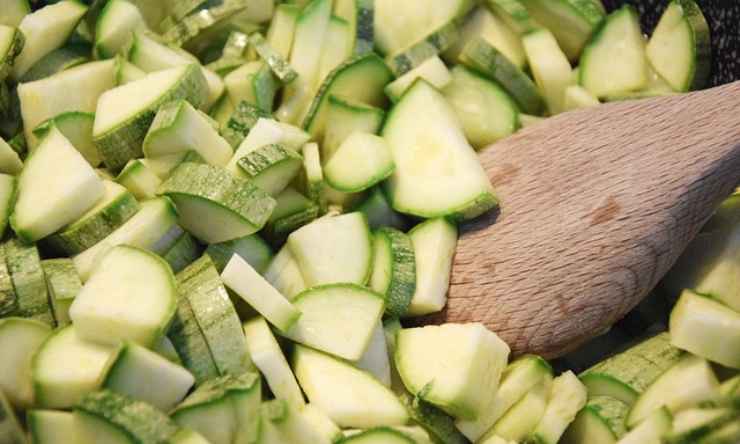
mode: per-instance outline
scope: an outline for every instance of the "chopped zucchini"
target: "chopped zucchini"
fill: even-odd
[[[355,132],[347,137],[324,167],[324,176],[327,182],[332,188],[343,192],[352,193],[360,192],[370,188],[389,177],[393,173],[395,166],[389,147],[385,140],[378,136],[367,133]]]
[[[46,280],[49,297],[53,309],[54,317],[59,327],[63,327],[70,324],[69,309],[72,303],[80,291],[82,286],[81,281],[74,266],[74,262],[70,258],[45,259],[41,263]]]
[[[31,376],[31,366],[33,356],[51,334],[51,328],[46,324],[35,320],[13,317],[0,319],[0,345],[3,351],[3,358],[0,362],[0,390],[17,409],[29,408],[34,402],[34,394]]]

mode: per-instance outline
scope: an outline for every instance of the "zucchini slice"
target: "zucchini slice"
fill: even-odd
[[[34,242],[47,236],[79,218],[102,198],[104,193],[103,183],[90,165],[62,134],[58,129],[52,129],[46,136],[39,147],[29,156],[18,180],[18,198],[11,221],[14,230],[19,237],[27,242]]]
[[[284,332],[289,330],[300,318],[301,312],[276,290],[245,261],[240,257],[235,255],[228,263],[221,274],[224,283],[271,323]]]
[[[24,46],[25,38],[22,32],[17,28],[12,26],[8,26],[0,24],[0,81],[4,81],[7,76],[12,72],[15,60],[21,52]]]
[[[378,293],[384,295],[386,299],[385,314],[392,317],[400,317],[406,314],[416,289],[416,261],[412,242],[409,236],[398,230],[386,226],[377,230],[374,234],[374,262],[372,274],[370,280],[370,287]]]
[[[346,362],[315,350],[300,345],[295,348],[293,359],[293,366],[298,382],[311,403],[325,412],[340,427],[366,428],[370,427],[403,425],[408,421],[409,416],[404,406],[395,395],[372,376]],[[339,387],[352,387],[352,390],[336,389]]]
[[[400,375],[407,389],[413,394],[423,393],[422,398],[456,417],[469,420],[473,420],[483,413],[484,409],[490,406],[509,356],[509,347],[494,333],[489,331],[481,324],[448,324],[400,330],[397,335],[397,347],[395,353],[395,361]],[[449,362],[455,362],[456,366],[450,369]]]
[[[331,45],[325,45],[321,57],[319,68],[319,74],[317,78],[318,86],[329,76],[331,72],[352,56],[353,50],[354,37],[352,33],[351,25],[345,20],[333,15],[330,19],[325,38],[325,42],[331,42]]]
[[[276,204],[273,198],[252,183],[233,176],[225,169],[210,165],[185,162],[180,165],[160,187],[158,193],[172,198],[178,210],[180,224],[193,235],[207,243],[218,243],[243,237],[257,232],[264,226]]]
[[[32,373],[36,407],[65,409],[75,406],[85,395],[94,391],[99,387],[100,379],[104,372],[106,364],[115,351],[114,347],[89,342],[81,340],[72,325],[55,331],[41,346],[33,358],[32,367]],[[85,361],[85,366],[79,363]]]
[[[168,235],[177,222],[177,212],[172,202],[165,198],[157,198],[142,203],[139,210],[125,222],[103,239],[91,247],[74,257],[75,265],[83,282],[88,279],[97,262],[101,258],[113,247],[124,244],[150,250],[156,250],[160,247],[159,243]]]
[[[26,442],[26,435],[22,427],[19,422],[15,412],[13,408],[8,401],[4,393],[0,392],[0,419],[0,436],[2,436],[5,442],[11,444],[22,443]]]
[[[0,364],[0,389],[12,405],[19,409],[31,406],[34,401],[34,396],[31,377],[31,364],[33,356],[43,343],[51,334],[51,328],[46,324],[35,320],[11,317],[0,320],[0,344],[3,348],[3,358]]]
[[[522,41],[527,58],[537,84],[544,96],[550,114],[554,115],[564,111],[564,101],[566,88],[571,84],[572,72],[571,66],[565,54],[561,51],[553,34],[543,28],[523,36]],[[592,0],[584,0],[589,2]]]
[[[195,320],[202,333],[219,374],[230,374],[237,375],[251,369],[252,365],[247,352],[245,339],[237,313],[224,285],[209,256],[205,255],[177,274],[179,296],[185,298],[188,302]],[[201,359],[198,355],[194,359]]]
[[[615,444],[620,436],[624,435],[626,428],[624,421],[629,410],[626,404],[614,398],[600,396],[589,399],[586,405],[576,416],[563,435],[562,440],[565,444],[584,444],[597,442],[607,444]]]
[[[272,248],[258,235],[251,235],[245,237],[226,242],[209,245],[206,250],[206,254],[210,256],[219,272],[221,272],[233,255],[238,255],[253,267],[258,273],[264,273],[273,258]]]
[[[284,245],[276,255],[272,259],[264,272],[265,279],[283,295],[290,300],[294,300],[296,296],[305,290],[307,286],[300,269],[288,245]]]
[[[412,420],[424,428],[432,439],[433,442],[442,442],[452,444],[467,444],[470,442],[455,426],[454,419],[433,405],[424,401],[420,396],[411,396],[402,389],[400,397]]]
[[[668,82],[675,91],[681,92],[700,89],[706,85],[710,73],[711,51],[709,27],[698,5],[692,0],[676,0],[669,3],[650,39],[647,46],[647,56],[650,63],[660,76]]]
[[[623,436],[618,442],[618,444],[635,444],[660,443],[665,436],[670,432],[673,427],[673,420],[672,416],[667,408],[664,407],[657,410],[628,433]]]
[[[139,200],[146,200],[156,197],[156,192],[162,181],[141,159],[131,159],[126,165],[116,178],[116,182],[123,186]]]
[[[463,66],[457,66],[452,69],[451,81],[441,89],[445,97],[454,109],[461,123],[467,139],[475,148],[480,149],[510,135],[519,128],[519,113],[517,105],[505,90],[501,88],[498,84]]]
[[[26,83],[21,83],[18,88],[18,93],[23,120],[25,137],[32,152],[39,143],[38,137],[32,131],[47,120],[68,112],[80,112],[91,113],[95,112],[99,97],[106,91],[114,87],[116,84],[114,60],[87,63],[42,79]],[[66,125],[59,125],[61,131]]]
[[[468,143],[454,111],[440,92],[423,80],[418,80],[391,112],[383,129],[382,135],[391,148],[397,169],[386,182],[390,200],[396,210],[416,216],[429,218],[445,216],[455,220],[464,220],[479,216],[497,205],[490,182],[473,149]]]
[[[367,348],[374,330],[382,315],[383,307],[383,300],[381,296],[363,287],[353,284],[333,284],[314,287],[304,291],[293,300],[294,305],[302,314],[290,329],[280,334],[296,342],[348,360],[359,360]]]
[[[303,160],[300,154],[280,144],[269,144],[251,151],[239,160],[238,164],[249,180],[272,196],[276,196],[284,190],[292,181],[302,167]]]
[[[177,296],[174,276],[168,264],[155,254],[137,248],[126,246],[117,246],[110,250],[102,259],[73,302],[69,313],[77,333],[82,339],[111,344],[124,340],[130,340],[146,346],[152,346],[166,331],[175,312]],[[136,280],[131,279],[132,274],[136,275]]]
[[[186,370],[163,357],[143,347],[131,342],[124,342],[109,363],[101,384],[101,389],[107,389],[135,400],[148,403],[162,411],[169,411],[184,398],[194,383],[194,377]]]
[[[389,177],[395,169],[394,161],[388,145],[384,139],[378,136],[367,133],[356,132],[347,137],[324,167],[324,176],[327,182],[332,188],[343,192],[352,193],[360,192],[370,188]]]
[[[345,139],[355,132],[363,132],[376,135],[380,130],[385,117],[385,110],[338,96],[331,95],[328,100],[326,129],[321,147],[321,158],[324,164],[328,162]]]
[[[603,9],[599,7],[595,0],[520,0],[525,6],[534,20],[549,29],[557,40],[558,45],[567,56],[570,61],[576,61],[584,47],[605,16]]]
[[[265,113],[272,113],[274,101],[279,86],[269,66],[263,62],[259,61],[245,62],[245,64],[226,75],[224,79],[224,84],[229,97],[232,103],[238,103],[245,101],[252,104]]]
[[[723,365],[730,368],[740,369],[740,313],[715,301],[689,290],[685,290],[670,315],[670,330],[671,342],[674,346]]]
[[[285,400],[289,406],[295,409],[303,409],[306,404],[302,392],[288,363],[277,341],[265,319],[261,317],[257,317],[243,324],[247,346],[251,359],[263,375],[271,391],[276,398]]]
[[[60,114],[45,121],[37,127],[33,129],[33,133],[39,140],[44,138],[52,126],[56,126],[57,128],[93,167],[97,167],[102,161],[92,139],[94,120],[95,117],[93,113],[74,111],[69,111]]]
[[[115,171],[121,169],[129,160],[142,156],[142,147],[148,128],[154,120],[156,112],[162,104],[180,99],[188,100],[193,106],[200,107],[206,100],[207,86],[199,66],[194,64],[164,70],[149,74],[142,79],[119,86],[102,94],[98,100],[93,135],[94,141],[107,167]]]
[[[57,3],[45,6],[25,16],[18,26],[25,38],[23,49],[14,62],[13,73],[16,79],[21,77],[38,61],[44,56],[64,44],[83,17],[88,8],[83,3],[76,1],[62,1]]]
[[[350,27],[353,37],[354,54],[364,54],[373,51],[375,42],[374,33],[374,14],[375,4],[374,0],[336,0],[334,7],[334,13],[338,16],[346,20]]]
[[[273,17],[266,35],[266,39],[270,46],[284,58],[288,60],[293,44],[296,23],[300,10],[300,6],[293,4],[278,4],[275,9],[275,13]]]
[[[385,94],[394,102],[398,102],[406,91],[417,79],[422,78],[438,89],[442,89],[453,80],[448,69],[438,56],[433,56],[428,59],[415,68],[399,77],[385,87]]]
[[[55,49],[43,57],[30,68],[19,80],[22,83],[29,82],[42,79],[83,64],[90,62],[90,46],[86,43],[78,43],[74,42],[62,47]]]
[[[189,151],[195,151],[209,164],[223,166],[231,159],[233,152],[227,141],[220,136],[207,117],[185,100],[180,100],[164,104],[158,111],[149,129],[143,142],[143,154],[149,158],[154,158],[182,153]]]
[[[567,371],[554,379],[548,396],[547,405],[541,419],[532,433],[533,438],[538,442],[545,444],[557,444],[570,423],[574,420],[578,412],[585,406],[587,399],[587,389],[571,371]]]
[[[482,442],[488,443],[488,440],[499,438],[516,442],[526,439],[535,428],[543,416],[547,405],[548,396],[552,385],[552,381],[549,377],[537,384],[507,411],[481,439]]]
[[[393,75],[382,59],[373,53],[357,56],[345,62],[334,70],[324,81],[309,108],[303,123],[303,127],[314,138],[320,139],[324,134],[327,125],[329,102],[330,96],[337,96],[381,108],[386,102],[384,91],[385,86],[392,81]]]
[[[584,49],[580,62],[579,77],[579,83],[595,96],[601,99],[610,95],[621,94],[642,89],[648,82],[649,67],[645,49],[645,41],[640,27],[638,15],[632,7],[627,5],[611,13],[594,33],[593,37]]]
[[[666,407],[672,412],[707,401],[713,401],[719,398],[719,384],[713,371],[706,360],[695,356],[685,356],[653,382],[640,396],[633,405],[627,418],[628,427],[633,428],[662,407]]]
[[[16,26],[21,22],[23,18],[31,12],[31,9],[28,0],[2,0],[0,3],[4,14],[0,18],[0,24],[10,26]]]
[[[46,280],[49,297],[56,321],[59,327],[63,327],[69,325],[71,321],[69,317],[69,309],[74,299],[80,291],[82,286],[81,281],[74,266],[74,262],[70,258],[45,259],[41,263]]]
[[[48,237],[44,242],[56,251],[69,255],[75,255],[93,246],[110,234],[132,217],[139,210],[139,205],[135,198],[128,190],[112,181],[103,180],[104,191],[102,199],[76,221],[53,235]]]
[[[145,29],[146,25],[144,19],[136,5],[124,0],[111,0],[105,4],[98,17],[95,26],[95,34],[94,51],[98,58],[104,59],[113,57],[116,54],[126,45],[131,37],[131,33],[139,29]]]
[[[294,232],[289,236],[287,244],[299,266],[306,282],[309,287],[333,283],[352,283],[363,285],[367,282],[372,264],[372,245],[370,239],[370,234],[366,219],[362,213],[355,212],[339,216],[320,219]]]
[[[363,355],[356,363],[357,367],[371,374],[386,387],[391,387],[391,368],[387,342],[382,322],[379,321],[373,332],[369,343]]]
[[[54,327],[56,323],[48,296],[47,288],[38,250],[34,244],[29,245],[16,238],[12,238],[3,245],[5,260],[14,292],[15,300],[13,315],[38,320]]]
[[[284,84],[288,84],[292,82],[298,77],[298,73],[294,70],[282,55],[273,48],[261,34],[255,33],[250,36],[250,42],[254,47],[257,52],[264,61],[270,68],[275,76]]]
[[[431,57],[436,56],[448,49],[457,41],[460,39],[461,31],[461,23],[457,20],[453,20],[437,29],[424,38],[399,52],[386,57],[386,62],[396,76],[400,76],[412,70]]]

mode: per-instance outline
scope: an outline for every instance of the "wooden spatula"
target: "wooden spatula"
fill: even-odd
[[[657,284],[722,200],[740,183],[740,81],[725,86],[695,93],[664,98],[616,103],[559,115],[492,146],[480,154],[500,201],[500,212],[486,216],[462,228],[451,279],[448,306],[443,313],[425,321],[442,322],[481,321],[508,342],[516,354],[537,353],[549,357],[557,357],[606,330],[629,311]]]

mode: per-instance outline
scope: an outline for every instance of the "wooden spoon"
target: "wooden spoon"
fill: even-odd
[[[435,322],[482,322],[508,342],[516,354],[537,353],[549,358],[560,356],[606,330],[642,300],[668,270],[717,207],[740,183],[740,82],[696,93],[647,100],[623,102],[562,114],[520,132],[486,149],[480,156],[500,200],[500,213],[487,215],[462,228],[454,264],[446,311],[425,320]]]

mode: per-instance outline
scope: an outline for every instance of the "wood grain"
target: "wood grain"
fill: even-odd
[[[550,358],[559,356],[609,328],[639,302],[656,285],[719,204],[740,183],[740,82],[702,92],[665,98],[617,103],[560,115],[521,132],[486,149],[480,156],[501,201],[500,213],[488,215],[463,228],[453,267],[447,310],[430,319],[435,322],[481,321],[501,336],[517,354],[538,353]]]

